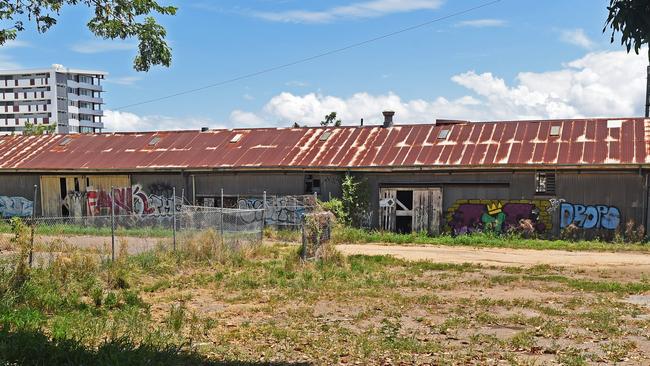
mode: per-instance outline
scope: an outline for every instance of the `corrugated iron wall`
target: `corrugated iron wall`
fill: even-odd
[[[520,222],[519,218],[531,218],[536,231],[543,236],[557,237],[571,222],[589,237],[595,233],[605,236],[624,231],[626,223],[633,222],[635,226],[644,225],[647,217],[643,212],[649,208],[643,203],[646,198],[645,177],[637,172],[556,172],[556,190],[554,194],[535,194],[535,172],[433,173],[398,174],[394,173],[357,175],[367,178],[371,189],[371,211],[373,226],[379,226],[379,209],[378,204],[380,187],[414,186],[443,187],[443,231],[471,230],[474,225],[481,225],[481,219],[505,220],[509,224]],[[506,217],[499,216],[502,211]],[[489,211],[495,212],[490,216]]]

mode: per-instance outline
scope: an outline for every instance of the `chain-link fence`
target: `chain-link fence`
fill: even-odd
[[[126,255],[135,255],[156,249],[163,250],[181,250],[187,245],[194,245],[198,235],[209,231],[221,245],[235,247],[245,244],[255,244],[262,243],[265,213],[263,209],[226,209],[189,206],[181,206],[180,212],[174,212],[170,215],[154,216],[118,215],[79,217],[51,217],[29,218],[18,221],[0,220],[0,256],[14,253],[27,245],[32,253],[30,262],[37,264],[50,261],[60,253],[74,250],[95,253],[108,261]]]

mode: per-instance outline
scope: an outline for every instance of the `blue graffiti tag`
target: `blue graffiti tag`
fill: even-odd
[[[0,196],[0,218],[23,217],[27,217],[32,216],[33,210],[33,202],[25,198],[21,197],[14,197]]]
[[[601,205],[593,205],[587,206],[578,204],[566,203],[561,203],[560,212],[560,227],[563,228],[573,224],[583,229],[601,229],[614,230],[619,226],[621,218],[621,214],[619,209],[613,206]]]

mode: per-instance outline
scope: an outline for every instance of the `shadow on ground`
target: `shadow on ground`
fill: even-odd
[[[149,346],[136,346],[126,340],[109,342],[94,350],[85,348],[79,342],[71,341],[53,342],[45,335],[37,331],[12,331],[0,330],[0,365],[166,365],[183,366],[187,365],[224,366],[235,365],[248,366],[269,365],[273,366],[288,365],[296,366],[301,365],[310,365],[306,363],[260,362],[222,361],[214,361],[194,353],[180,352],[175,348],[156,348]]]

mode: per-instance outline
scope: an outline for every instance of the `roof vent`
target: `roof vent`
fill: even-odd
[[[383,126],[384,128],[391,127],[394,125],[393,118],[395,114],[395,112],[393,111],[385,111],[383,112],[384,120]]]
[[[203,132],[207,132],[209,131],[209,127],[201,127],[201,130],[199,131]]]
[[[464,124],[469,123],[469,121],[463,120],[443,119],[436,119],[435,124],[438,125],[449,125]]]

